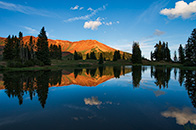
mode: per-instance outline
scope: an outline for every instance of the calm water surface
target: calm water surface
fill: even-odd
[[[96,68],[72,69],[53,71],[19,72],[1,72],[0,77],[0,130],[44,130],[48,129],[65,130],[122,130],[184,130],[195,129],[196,121],[196,71],[182,70],[175,68],[154,67],[140,66],[127,66],[125,67],[102,67]]]

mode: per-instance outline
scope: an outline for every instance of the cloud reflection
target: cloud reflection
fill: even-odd
[[[181,110],[177,108],[173,107],[170,108],[166,111],[161,113],[162,116],[167,118],[171,117],[172,118],[176,118],[176,123],[180,125],[184,125],[188,123],[190,120],[190,124],[191,123],[195,125],[196,125],[196,112],[194,111],[190,108],[186,107]]]
[[[102,103],[102,101],[100,101],[99,102],[98,97],[93,97],[89,98],[84,98],[84,101],[86,105],[101,105]]]

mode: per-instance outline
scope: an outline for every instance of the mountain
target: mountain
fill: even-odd
[[[56,40],[48,39],[49,47],[51,44],[56,45],[61,45],[62,49],[62,52],[67,52],[74,53],[75,49],[78,52],[83,52],[81,53],[86,54],[92,51],[103,52],[114,52],[116,49],[110,47],[106,45],[95,40],[85,40],[77,41],[73,42],[65,40]],[[0,47],[1,49],[4,45],[5,39],[7,38],[4,38],[0,37]],[[23,39],[24,43],[28,43],[30,38],[30,36],[27,36],[23,37]],[[33,37],[33,39],[35,42],[36,44],[38,37]]]

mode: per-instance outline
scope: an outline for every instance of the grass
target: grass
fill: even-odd
[[[5,61],[1,61],[0,64],[0,70],[3,71],[30,71],[47,70],[55,70],[65,68],[70,68],[70,69],[74,67],[75,68],[81,68],[85,67],[89,68],[91,67],[108,66],[114,66],[129,65],[131,64],[130,61],[121,60],[115,61],[105,61],[105,63],[101,65],[99,63],[98,65],[98,60],[52,60],[52,62],[51,66],[38,66],[28,67],[16,68],[6,67],[6,63]]]
[[[105,61],[104,64],[98,64],[98,60],[94,60],[88,59],[90,60],[52,60],[52,62],[51,66],[38,66],[30,67],[14,68],[6,67],[6,63],[5,61],[1,61],[0,64],[0,70],[7,71],[30,71],[47,70],[56,70],[66,68],[71,68],[69,69],[78,68],[76,69],[83,68],[87,68],[103,66],[114,66],[131,65],[139,65],[152,66],[156,66],[173,67],[179,68],[181,69],[196,70],[196,66],[194,67],[183,66],[182,64],[169,62],[152,62],[144,60],[143,63],[144,64],[133,64],[128,60],[109,61]]]
[[[196,70],[196,66],[184,66],[183,64],[170,62],[165,62],[163,61],[159,62],[155,62],[145,61],[144,60],[143,65],[152,66],[158,66],[169,67],[173,67],[182,69],[191,70]]]

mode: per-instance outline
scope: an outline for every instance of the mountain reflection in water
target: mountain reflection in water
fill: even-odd
[[[95,68],[66,70],[62,70],[50,71],[52,70],[44,71],[39,71],[17,72],[9,72],[3,73],[3,78],[1,82],[3,82],[3,85],[2,83],[0,89],[5,89],[5,93],[10,97],[16,97],[20,100],[19,101],[20,106],[23,102],[23,97],[24,93],[28,93],[30,97],[31,101],[37,93],[38,99],[43,108],[45,106],[48,95],[48,88],[51,87],[55,86],[57,87],[62,86],[66,86],[74,84],[76,85],[85,86],[89,87],[96,86],[110,79],[115,78],[120,78],[120,75],[123,75],[127,73],[131,72],[131,68],[127,68],[119,66],[114,66],[116,67],[101,67]]]

